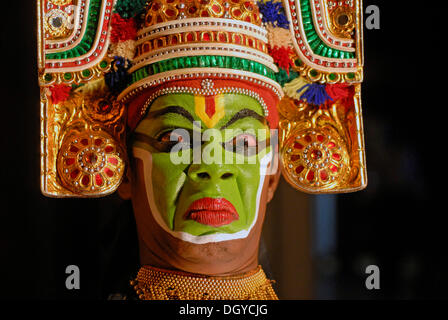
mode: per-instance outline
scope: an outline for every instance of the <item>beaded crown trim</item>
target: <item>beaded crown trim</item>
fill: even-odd
[[[137,43],[141,43],[146,39],[156,38],[157,36],[169,34],[176,30],[188,30],[205,31],[209,29],[216,29],[236,32],[239,33],[245,33],[261,40],[267,43],[267,31],[262,27],[247,22],[235,20],[218,18],[197,18],[193,19],[172,21],[155,25],[151,27],[141,29],[137,34],[137,38],[136,39]]]
[[[126,102],[140,92],[145,89],[175,80],[195,79],[211,77],[216,77],[224,79],[245,81],[259,85],[264,87],[270,91],[279,99],[283,96],[283,92],[277,82],[266,77],[263,77],[256,74],[238,70],[229,70],[234,72],[221,73],[221,69],[217,68],[211,68],[206,71],[210,72],[204,72],[204,69],[198,68],[191,68],[189,74],[182,72],[184,70],[174,70],[166,73],[164,77],[145,78],[130,86],[119,95],[118,99],[125,103]]]
[[[269,114],[269,110],[263,98],[257,93],[251,90],[235,87],[231,87],[213,88],[214,84],[212,80],[208,79],[204,79],[201,84],[202,88],[187,87],[181,86],[168,87],[164,87],[159,90],[155,92],[148,98],[140,112],[140,116],[143,117],[154,100],[161,96],[172,93],[187,93],[197,95],[209,96],[222,94],[226,93],[230,93],[239,94],[245,95],[255,99],[259,102],[263,109],[263,113],[266,118]]]

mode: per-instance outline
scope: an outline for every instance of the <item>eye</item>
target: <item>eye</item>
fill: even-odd
[[[237,147],[238,148],[243,148],[256,147],[257,145],[257,139],[254,135],[250,134],[244,134],[246,133],[236,136],[233,140],[233,145]]]
[[[170,131],[168,131],[161,134],[157,139],[159,141],[165,143],[178,142],[182,142],[184,141],[184,137],[174,130]]]
[[[257,154],[258,142],[257,138],[255,135],[247,133],[243,133],[236,136],[232,139],[223,144],[224,148],[229,151],[238,153],[247,156],[251,156]]]

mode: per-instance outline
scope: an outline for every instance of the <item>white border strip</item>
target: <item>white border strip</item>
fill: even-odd
[[[205,55],[224,56],[234,56],[255,61],[268,67],[273,70],[277,70],[277,66],[273,62],[273,58],[269,55],[265,54],[258,50],[249,47],[231,44],[216,44],[212,43],[206,45],[195,43],[193,44],[186,44],[170,47],[168,51],[167,48],[163,48],[152,51],[141,56],[133,63],[135,63],[129,71],[131,73],[146,65],[173,58],[176,58],[184,56],[201,56]]]
[[[188,19],[175,20],[157,24],[143,29],[138,32],[137,41],[136,43],[139,44],[143,42],[147,39],[151,39],[163,35],[181,32],[196,31],[231,31],[246,34],[267,42],[267,31],[263,28],[248,22],[230,19],[218,18],[186,18]]]

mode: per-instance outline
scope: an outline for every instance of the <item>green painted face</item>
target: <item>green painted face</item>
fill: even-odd
[[[187,241],[196,243],[215,242],[246,237],[255,223],[258,215],[258,209],[266,168],[270,159],[269,130],[263,114],[263,109],[256,99],[240,94],[227,94],[211,97],[196,96],[192,94],[170,94],[157,98],[151,106],[150,111],[135,130],[134,149],[134,156],[141,159],[148,175],[144,177],[147,183],[147,194],[151,209],[156,221],[167,231],[177,237]],[[193,141],[193,136],[203,141]]]

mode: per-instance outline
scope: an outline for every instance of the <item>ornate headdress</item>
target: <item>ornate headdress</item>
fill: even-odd
[[[39,77],[41,89],[41,189],[45,195],[55,197],[97,197],[113,193],[121,182],[126,162],[126,133],[133,130],[156,98],[167,93],[193,93],[208,96],[231,92],[247,95],[260,102],[270,127],[280,129],[280,150],[283,176],[294,187],[307,193],[328,193],[357,191],[367,186],[361,109],[360,86],[363,76],[362,25],[362,4],[360,0],[341,1],[321,0],[266,0],[257,2],[248,0],[38,0],[39,24]]]

